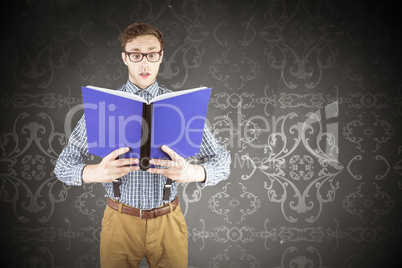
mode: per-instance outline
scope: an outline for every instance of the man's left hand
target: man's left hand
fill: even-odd
[[[166,168],[149,168],[147,171],[150,173],[163,175],[173,180],[181,183],[196,182],[201,182],[205,181],[205,172],[204,168],[200,165],[195,165],[191,164],[178,154],[174,151],[168,147],[164,145],[161,149],[170,156],[171,160],[153,159],[150,160],[150,164],[164,167]]]

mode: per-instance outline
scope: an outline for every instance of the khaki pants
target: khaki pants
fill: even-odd
[[[150,268],[156,267],[177,268],[187,268],[188,257],[187,228],[185,220],[179,206],[172,212],[154,219],[141,219],[137,217],[121,213],[106,206],[102,223],[102,228],[100,238],[100,259],[102,268],[110,268],[139,267],[139,263],[145,257]]]

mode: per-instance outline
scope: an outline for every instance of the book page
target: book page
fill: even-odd
[[[127,92],[116,90],[109,89],[97,87],[95,86],[87,86],[85,87],[89,88],[109,94],[126,98],[138,101],[145,103],[147,103],[147,101],[143,98],[137,95]]]
[[[207,87],[198,87],[198,88],[183,90],[175,92],[172,92],[164,94],[157,96],[150,100],[150,103],[155,102],[166,99],[182,95],[194,92],[205,89],[207,89]]]
[[[162,145],[166,145],[180,155],[185,158],[193,156],[199,153],[204,130],[206,117],[211,90],[210,88],[200,88],[198,89],[180,91],[179,93],[184,92],[188,94],[173,94],[168,93],[163,95],[170,95],[170,97],[157,101],[153,103],[152,134],[151,158],[170,158],[160,149]]]

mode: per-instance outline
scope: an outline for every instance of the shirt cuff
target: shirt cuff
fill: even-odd
[[[83,185],[84,183],[82,178],[83,172],[83,170],[86,165],[87,164],[78,164],[78,165],[74,167],[72,173],[73,171],[73,180],[72,185],[79,186]]]
[[[204,163],[200,165],[204,168],[205,172],[205,181],[201,183],[200,182],[201,187],[210,186],[214,185],[214,181],[213,179],[215,176],[215,172],[213,166],[212,166],[207,163]]]

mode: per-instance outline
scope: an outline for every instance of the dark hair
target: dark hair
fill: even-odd
[[[121,47],[124,52],[126,44],[133,39],[139,36],[148,35],[154,35],[159,41],[161,46],[161,50],[163,50],[164,46],[164,41],[162,33],[152,25],[144,23],[133,23],[126,28],[120,36],[121,46]]]

